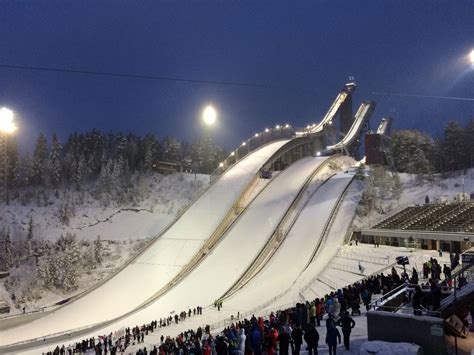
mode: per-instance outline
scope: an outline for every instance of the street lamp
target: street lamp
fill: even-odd
[[[0,108],[0,125],[2,156],[4,163],[3,171],[4,177],[4,199],[5,205],[7,202],[7,190],[8,168],[7,142],[7,135],[13,133],[17,128],[13,121],[14,115],[12,111],[4,107]]]

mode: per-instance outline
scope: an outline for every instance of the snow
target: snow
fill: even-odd
[[[240,309],[242,314],[247,309],[254,307],[256,302],[265,303],[278,294],[292,286],[310,258],[322,234],[324,225],[340,195],[351,180],[346,174],[339,174],[321,186],[312,197],[304,210],[278,250],[262,271],[241,291],[228,300],[225,300],[226,306],[236,309]]]
[[[288,307],[300,300],[320,297],[336,288],[340,288],[359,280],[368,274],[390,268],[396,256],[409,255],[411,266],[420,270],[422,262],[430,257],[439,257],[435,251],[430,251],[361,244],[341,247],[351,224],[363,187],[351,174],[340,173],[321,185],[321,180],[327,171],[313,179],[307,191],[309,201],[278,250],[261,271],[242,289],[224,301],[224,308],[219,312],[209,306],[230,288],[255,258],[273,232],[309,175],[326,158],[303,158],[269,180],[260,180],[255,186],[260,193],[249,194],[248,201],[257,196],[219,244],[189,275],[154,302],[99,329],[74,339],[63,340],[66,345],[87,337],[114,332],[122,327],[146,323],[185,309],[204,305],[204,316],[197,316],[148,336],[150,343],[157,344],[160,334],[175,336],[180,331],[213,322],[214,330],[224,326],[232,314],[266,314],[270,311]],[[1,344],[3,345],[89,325],[120,316],[145,302],[181,269],[199,249],[267,158],[285,142],[269,144],[247,157],[221,177],[163,236],[118,275],[86,296],[50,315],[25,325],[1,333]],[[325,223],[341,194],[349,184],[347,192],[329,232],[308,268],[304,268],[320,238]],[[366,317],[358,317],[353,336],[357,350],[366,338]],[[424,199],[426,192],[416,192],[409,197],[405,196],[403,202],[417,198]],[[365,268],[366,274],[357,273],[359,263]],[[36,353],[51,347],[41,347],[30,351]],[[448,256],[446,252],[440,263],[447,262]],[[319,329],[323,339],[324,327]],[[411,183],[403,177],[405,185]],[[411,188],[406,188],[404,193],[409,193]]]
[[[380,355],[415,355],[423,353],[421,347],[415,344],[405,343],[401,342],[397,343],[393,343],[381,341],[371,341],[363,343],[359,353],[361,355],[377,354]]]
[[[61,234],[72,233],[76,234],[79,240],[95,240],[99,234],[103,240],[145,239],[152,236],[159,232],[182,208],[191,202],[193,198],[209,184],[209,176],[201,174],[176,173],[171,175],[152,174],[141,177],[138,185],[143,197],[139,207],[113,205],[104,207],[86,191],[85,192],[67,191],[74,203],[74,215],[70,219],[69,225],[64,225],[59,221],[58,213],[61,200],[54,197],[53,191],[49,191],[50,196],[46,202],[46,206],[33,204],[23,205],[16,200],[12,201],[8,207],[6,217],[10,222],[12,240],[20,240],[25,238],[29,218],[33,216],[34,226],[34,238],[46,240],[57,240]],[[2,213],[0,219],[4,218]]]
[[[169,281],[198,250],[202,244],[214,230],[242,191],[270,156],[287,141],[279,141],[265,146],[247,156],[225,174],[196,202],[186,212],[169,230],[131,264],[110,280],[81,298],[49,315],[21,327],[3,333],[1,339],[2,344],[7,344],[44,335],[82,327],[118,317],[142,304]],[[286,203],[281,201],[285,196],[288,200],[292,195],[285,190],[284,186],[298,184],[284,179],[285,183],[276,191],[283,197],[274,202],[284,207]],[[174,302],[182,305],[182,298],[190,293],[188,291]],[[279,219],[269,217],[268,226]],[[174,308],[164,304],[166,311]],[[281,180],[282,173],[274,181]],[[254,215],[246,212],[245,216]],[[143,321],[148,321],[150,314]],[[305,166],[312,166],[307,162]],[[211,269],[216,269],[214,264]],[[233,251],[235,247],[228,250]]]
[[[354,221],[355,227],[362,228],[372,226],[384,220],[394,214],[409,206],[419,204],[421,205],[425,203],[425,197],[429,196],[430,202],[434,202],[437,198],[441,198],[445,199],[449,202],[453,202],[456,196],[463,192],[469,194],[474,191],[474,169],[468,169],[464,171],[453,172],[450,176],[445,178],[439,174],[433,175],[433,182],[424,181],[419,185],[415,175],[403,173],[399,174],[403,187],[403,191],[398,202],[385,193],[381,203],[385,214],[380,214],[374,210],[368,217],[358,218]]]

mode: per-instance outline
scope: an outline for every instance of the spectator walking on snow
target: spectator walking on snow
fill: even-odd
[[[346,350],[349,350],[350,338],[350,334],[353,327],[354,329],[355,323],[355,322],[349,314],[350,313],[346,312],[345,313],[344,312],[339,320],[338,319],[337,325],[341,327],[343,335],[344,343]]]
[[[307,326],[305,331],[304,338],[307,344],[308,348],[308,355],[313,355],[311,354],[317,355],[318,353],[317,349],[319,340],[319,334],[317,330],[314,322],[310,322]]]
[[[329,355],[336,355],[336,350],[338,342],[340,345],[341,341],[341,336],[339,330],[334,326],[330,326],[327,330],[326,341],[327,346],[328,344],[329,351]]]
[[[297,323],[292,331],[291,336],[293,342],[292,349],[292,354],[295,355],[299,355],[301,347],[303,340],[303,332],[301,328],[300,324]]]

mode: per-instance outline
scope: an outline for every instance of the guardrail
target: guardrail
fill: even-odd
[[[326,277],[322,275],[321,275],[317,277],[317,281],[318,280],[333,289],[336,290],[339,288],[340,288],[338,284]]]
[[[255,135],[243,141],[240,146],[231,152],[219,165],[211,174],[211,180],[224,173],[239,161],[246,157],[250,153],[263,146],[279,140],[295,138],[297,130],[304,130],[304,128],[296,128],[289,124],[277,125],[273,128],[266,128],[261,132],[255,133]]]
[[[329,264],[329,267],[333,268],[338,270],[345,271],[363,276],[367,275],[366,270],[366,268],[363,268],[361,271],[360,268],[333,262]]]
[[[390,263],[390,258],[388,255],[386,258],[378,257],[373,257],[365,255],[362,255],[354,253],[350,253],[342,251],[339,255],[336,255],[339,257],[365,262],[382,265],[389,265]]]

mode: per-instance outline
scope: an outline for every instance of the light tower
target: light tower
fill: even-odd
[[[3,162],[1,174],[3,178],[3,187],[4,189],[3,198],[5,205],[7,202],[7,194],[8,172],[8,164],[7,143],[7,139],[8,135],[14,132],[17,128],[13,121],[14,115],[12,111],[4,107],[0,108],[0,146],[1,154]]]

